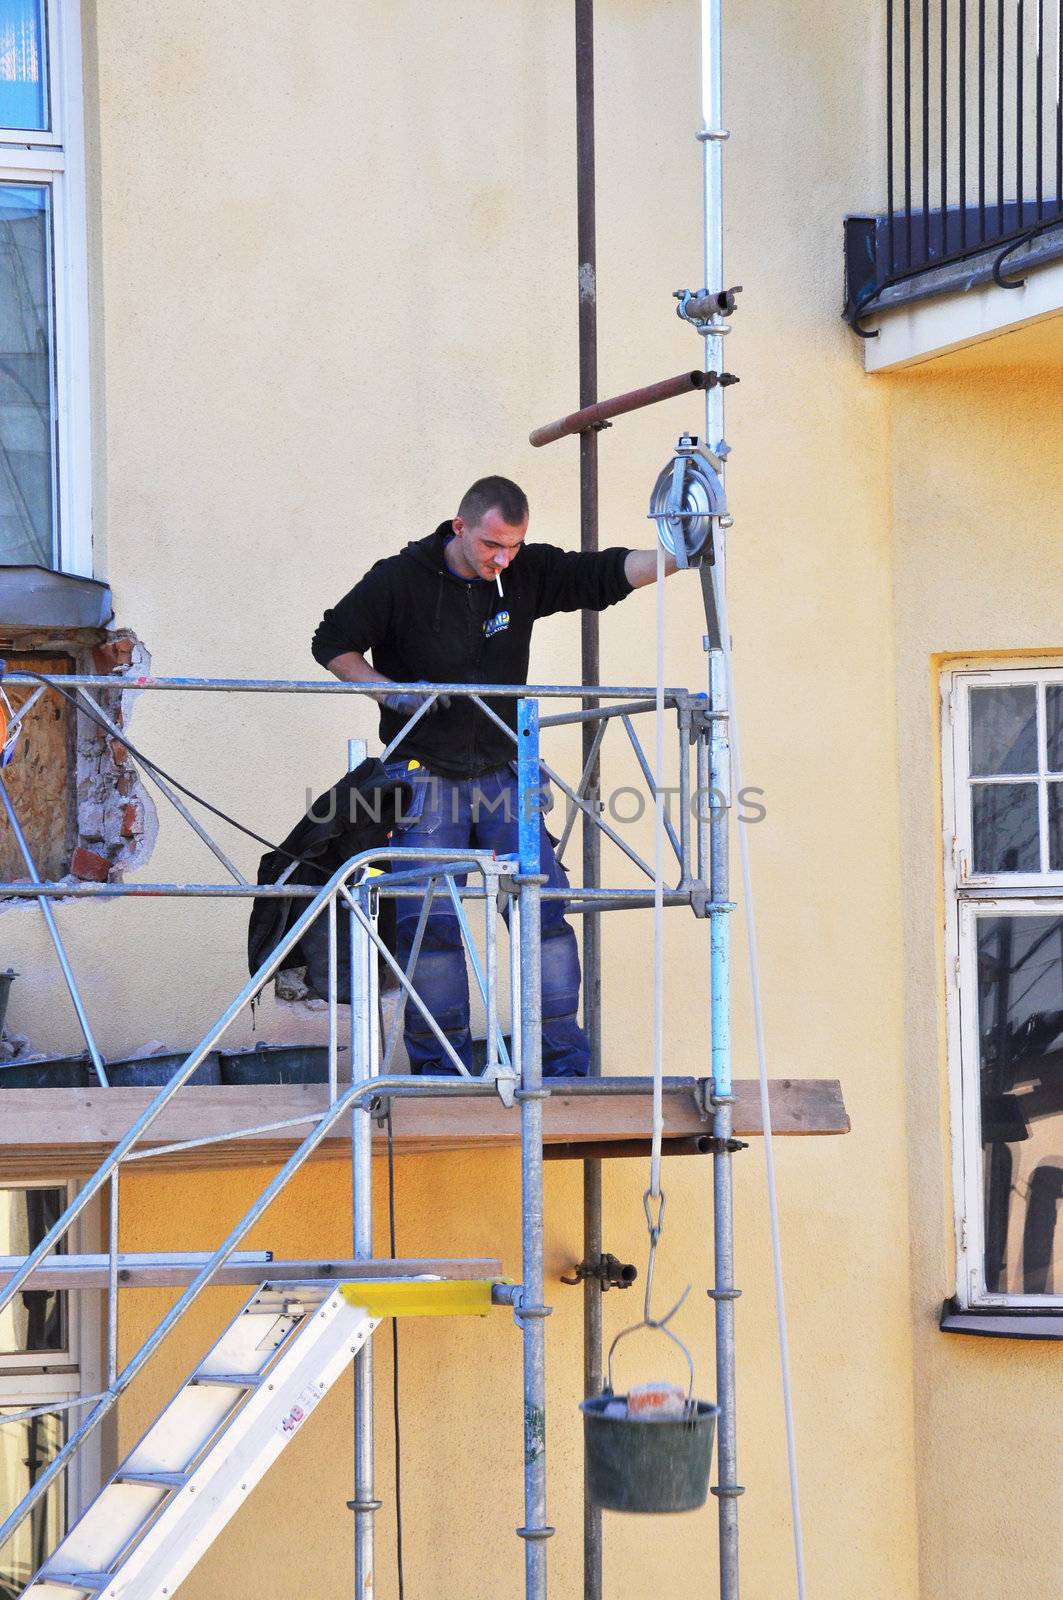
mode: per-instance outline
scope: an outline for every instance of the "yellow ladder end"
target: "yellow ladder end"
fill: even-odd
[[[494,1280],[407,1279],[403,1280],[374,1280],[344,1283],[341,1287],[342,1296],[350,1303],[359,1306],[375,1317],[418,1316],[485,1316],[492,1310],[492,1291]]]

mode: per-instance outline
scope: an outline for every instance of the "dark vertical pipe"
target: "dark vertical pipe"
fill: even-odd
[[[922,0],[922,33],[921,38],[922,60],[922,104],[921,109],[922,159],[923,262],[928,262],[930,258],[930,33],[929,0]]]
[[[892,276],[897,270],[894,210],[894,81],[893,61],[894,51],[894,9],[893,0],[886,0],[886,74],[887,126],[886,130],[887,146],[887,218],[889,263],[888,275]]]
[[[1057,0],[1056,15],[1057,45],[1056,84],[1056,208],[1063,210],[1063,5]]]
[[[594,100],[594,0],[575,0],[579,384],[580,408],[597,401],[596,211]],[[590,1074],[601,1076],[601,918],[592,912],[583,920],[583,1018],[590,1045]],[[581,551],[598,550],[598,432],[591,428],[580,435],[580,503]],[[602,1390],[602,1288],[595,1278],[584,1281],[584,1394],[591,1397]],[[601,1200],[602,1171],[600,1159],[583,1162],[583,1260],[596,1263],[602,1252]],[[602,1600],[602,1512],[591,1504],[584,1489],[584,1600]],[[581,678],[585,685],[600,683],[599,613],[587,610],[581,613]],[[601,832],[586,815],[582,823],[582,861],[584,886],[599,887]],[[595,737],[595,724],[589,720],[582,725],[583,761],[585,766]],[[596,760],[588,779],[589,796],[596,797],[600,786],[600,769]]]
[[[904,0],[903,29],[904,93],[903,119],[904,123],[904,163],[906,266],[910,269],[913,263],[912,167],[911,114],[911,0]]]
[[[1042,221],[1044,214],[1044,150],[1043,127],[1044,105],[1044,0],[1038,0],[1037,11],[1036,76],[1036,196],[1037,220]]]
[[[1002,236],[1004,229],[1004,82],[1005,60],[1004,0],[997,0],[997,234]]]
[[[978,75],[978,184],[979,242],[984,243],[986,236],[986,0],[979,0]]]
[[[948,256],[948,204],[947,179],[948,126],[947,122],[948,90],[947,70],[948,62],[948,0],[940,0],[940,33],[939,44],[940,66],[940,95],[939,118],[940,142],[939,158],[940,168],[941,250],[942,258]]]
[[[967,56],[967,0],[960,0],[959,7],[958,38],[959,71],[958,84],[959,119],[959,243],[961,251],[967,246],[967,76],[966,72]]]
[[[1016,225],[1021,228],[1024,221],[1024,14],[1025,7],[1024,0],[1018,0],[1016,17]]]

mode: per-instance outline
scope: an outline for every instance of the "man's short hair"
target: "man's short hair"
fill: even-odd
[[[501,476],[494,475],[479,479],[466,490],[459,504],[457,515],[470,527],[476,527],[489,510],[497,510],[506,524],[516,526],[523,522],[529,513],[528,500],[523,490],[513,481]]]

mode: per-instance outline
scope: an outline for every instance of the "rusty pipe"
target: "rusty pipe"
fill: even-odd
[[[609,419],[667,399],[714,387],[721,382],[721,374],[695,370],[589,405],[548,425],[534,430],[528,438],[532,446],[539,447],[573,434],[578,434],[606,423]]]
[[[544,1145],[544,1160],[550,1160],[642,1158],[650,1154],[651,1141],[647,1138],[626,1140],[595,1140],[564,1142],[552,1142]],[[664,1137],[661,1151],[665,1155],[695,1155],[711,1153],[711,1134]]]

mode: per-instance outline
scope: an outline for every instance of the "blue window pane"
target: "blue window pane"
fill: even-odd
[[[0,564],[54,564],[54,360],[50,195],[46,186],[0,184]]]
[[[43,0],[0,0],[0,127],[23,130],[44,131],[50,127],[47,87],[46,38]]]

